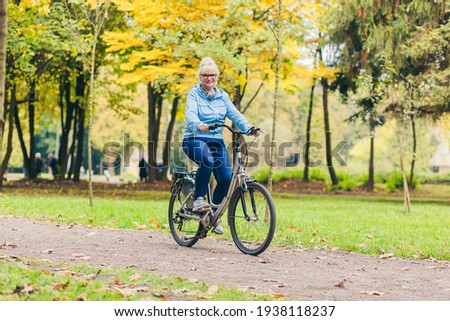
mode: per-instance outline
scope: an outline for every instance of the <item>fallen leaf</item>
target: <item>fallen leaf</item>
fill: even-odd
[[[88,256],[83,253],[76,253],[72,254],[72,256],[78,259],[83,260],[90,260],[93,258],[90,256]]]
[[[276,298],[283,298],[286,296],[282,293],[279,293],[273,292],[272,296]]]
[[[207,291],[208,292],[206,293],[211,295],[217,293],[218,289],[219,291],[219,286],[215,284],[211,286],[210,286]]]
[[[264,264],[269,263],[270,263],[269,259],[267,258],[262,258],[258,260],[259,262]]]
[[[136,286],[138,287],[133,287],[132,289],[137,292],[148,292],[149,288],[150,287],[144,286]]]
[[[136,229],[139,230],[143,230],[147,229],[147,227],[144,223],[144,225],[140,224],[137,222],[133,222],[133,225],[134,223]]]
[[[388,253],[380,255],[380,259],[386,259],[390,258],[394,256],[393,253]]]
[[[164,295],[158,292],[154,292],[151,294],[155,297],[159,298],[163,298],[164,296]]]
[[[76,301],[86,301],[86,297],[85,294],[83,294],[79,295],[76,299]]]
[[[132,289],[128,288],[123,288],[113,287],[113,291],[114,290],[120,294],[121,296],[126,297],[135,295],[136,291]]]
[[[360,248],[365,248],[368,246],[365,244],[358,244],[357,247]]]
[[[101,273],[101,269],[99,269],[95,274],[91,274],[87,275],[84,276],[85,279],[93,280],[97,278],[97,276]]]
[[[70,277],[77,276],[77,273],[72,271],[67,270],[63,270],[61,271],[56,271],[55,274],[56,275]]]
[[[52,254],[53,253],[53,249],[47,249],[41,252],[44,254]]]
[[[134,281],[138,280],[142,277],[141,274],[137,273],[133,275],[128,278],[129,281]]]
[[[334,285],[335,287],[344,288],[345,288],[345,284],[344,284],[346,280],[344,280],[338,283],[339,284]]]
[[[193,284],[197,284],[199,281],[196,279],[192,278],[188,278],[189,281]]]
[[[7,241],[4,241],[3,244],[3,246],[6,246],[4,247],[8,246],[14,248],[18,247],[17,246],[16,244],[11,243]]]
[[[212,298],[211,296],[207,296],[202,294],[198,294],[197,297],[197,299],[202,300],[202,299],[205,300],[211,300]]]
[[[284,229],[289,230],[295,230],[298,229],[294,226],[288,226]]]
[[[264,279],[263,282],[279,282],[277,280],[271,279]]]
[[[361,291],[358,293],[362,294],[371,295],[377,296],[381,296],[385,294],[383,292],[375,291]]]
[[[368,234],[365,236],[369,239],[372,239],[373,237],[373,235],[372,234]]]

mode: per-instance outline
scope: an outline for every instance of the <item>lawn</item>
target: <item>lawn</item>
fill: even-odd
[[[238,300],[278,300],[273,294],[258,294],[231,288],[221,285],[207,285],[202,281],[177,277],[162,277],[148,273],[136,272],[133,268],[125,269],[101,269],[84,265],[70,266],[54,263],[47,260],[32,260],[16,257],[12,258],[0,255],[0,300],[39,301],[78,301],[151,300],[217,300],[221,301]]]
[[[291,195],[277,194],[275,198],[277,213],[277,229],[273,245],[294,247],[298,246],[334,250],[340,250],[377,255],[391,253],[395,256],[415,258],[432,258],[450,260],[450,208],[446,202],[426,201],[414,202],[412,206],[413,213],[410,217],[404,214],[402,199],[347,196],[313,195]],[[152,229],[168,232],[167,209],[169,193],[152,191],[127,191],[123,193],[116,191],[108,193],[100,192],[102,196],[95,199],[95,208],[91,210],[87,199],[79,196],[56,195],[45,190],[35,193],[24,192],[19,190],[3,195],[0,199],[0,215],[11,215],[67,223],[118,228],[139,229]],[[228,228],[223,237],[230,237]]]

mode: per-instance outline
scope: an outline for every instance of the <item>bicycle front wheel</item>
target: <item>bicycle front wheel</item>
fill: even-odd
[[[228,223],[230,227],[230,231],[233,239],[236,245],[243,253],[256,256],[265,251],[270,244],[274,236],[276,221],[276,214],[274,202],[268,190],[262,184],[255,182],[249,182],[246,192],[239,188],[235,190],[231,198],[228,213]]]

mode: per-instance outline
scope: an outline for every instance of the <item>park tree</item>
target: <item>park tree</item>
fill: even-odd
[[[89,195],[90,206],[93,207],[93,197],[92,174],[93,170],[92,161],[92,145],[91,136],[93,121],[93,117],[95,94],[95,74],[98,66],[97,53],[101,34],[103,33],[105,24],[109,17],[110,6],[111,4],[110,0],[95,0],[89,1],[74,1],[73,3],[80,6],[71,8],[68,1],[65,1],[67,12],[71,20],[75,21],[71,24],[72,32],[82,49],[83,62],[85,70],[89,73],[89,97],[87,105],[88,117],[87,143],[88,147],[88,173]],[[77,14],[78,9],[82,15],[83,19]],[[87,34],[83,33],[87,29]],[[86,42],[88,46],[83,46]],[[86,23],[86,27],[82,25]]]
[[[225,1],[215,4],[205,2],[183,3],[164,2],[159,6],[146,7],[138,1],[116,1],[119,9],[127,12],[132,20],[127,29],[122,32],[108,33],[106,38],[110,46],[109,50],[126,56],[126,62],[121,65],[125,73],[122,78],[122,82],[144,82],[148,83],[149,129],[148,157],[150,164],[150,181],[156,180],[156,156],[164,97],[171,97],[172,115],[176,114],[179,103],[195,81],[198,62],[203,56],[213,56],[221,68],[221,86],[230,93],[237,108],[245,112],[261,88],[267,76],[274,57],[271,47],[267,46],[267,33],[264,26],[268,8],[261,9],[253,3],[241,1]],[[246,92],[250,79],[260,79],[260,85],[250,97],[246,105],[240,106]],[[167,168],[168,156],[168,149],[166,144],[163,153],[163,167]],[[173,125],[171,120],[166,138],[170,138]]]
[[[362,111],[359,116],[368,115],[369,120],[376,115],[374,109],[380,109],[380,103],[388,98],[395,101],[388,106],[387,111],[400,121],[401,135],[398,135],[401,145],[404,141],[403,136],[407,128],[404,117],[405,111],[409,110],[409,118],[412,125],[417,117],[416,108],[417,99],[408,99],[415,102],[415,106],[404,106],[406,96],[413,97],[420,92],[416,89],[423,83],[419,81],[411,81],[411,77],[420,78],[428,68],[424,66],[429,64],[445,46],[440,45],[447,42],[443,36],[437,46],[432,46],[428,56],[422,50],[415,50],[416,60],[409,47],[423,48],[418,40],[433,30],[440,29],[438,33],[444,31],[447,24],[445,17],[446,7],[445,2],[426,2],[413,0],[407,1],[385,1],[373,0],[363,4],[358,1],[340,1],[336,13],[338,17],[332,40],[342,46],[339,59],[343,71],[336,84],[342,94],[346,94],[358,84],[357,79],[363,73],[370,76],[373,86],[364,102],[371,102],[372,107],[367,108],[368,104],[360,104]],[[392,65],[390,69],[395,76],[393,89],[381,91],[384,97],[378,96],[373,89],[382,86],[387,74],[383,69],[386,65],[382,61]],[[401,149],[400,161],[404,178],[404,190],[408,189],[403,156],[405,149]],[[373,121],[368,121],[372,137],[374,132]],[[373,164],[373,152],[369,163]],[[405,193],[405,204],[409,202]],[[414,149],[412,167],[414,162],[415,154]],[[404,89],[397,90],[399,85]],[[440,23],[444,28],[439,29]],[[369,164],[369,171],[373,170]],[[445,63],[439,65],[443,68]],[[410,205],[404,205],[408,209]],[[413,135],[415,135],[414,124]]]
[[[38,97],[40,87],[49,80],[44,77],[54,62],[63,58],[70,49],[67,39],[67,34],[64,30],[66,23],[61,2],[52,4],[48,1],[39,1],[35,2],[28,2],[12,3],[9,7],[9,31],[12,36],[8,38],[7,57],[7,83],[10,90],[9,109],[14,116],[14,124],[17,131],[24,160],[27,176],[31,179],[35,178],[37,173],[34,166],[35,144],[35,127],[36,119],[42,115],[36,114],[36,105],[42,97],[46,97],[48,93],[43,91]],[[29,135],[29,143],[25,142],[24,132],[27,128]],[[19,104],[27,104],[27,112],[19,109]],[[20,115],[28,117],[27,127],[20,121],[24,119]],[[19,99],[17,95],[24,97]]]
[[[6,50],[7,28],[7,12],[8,0],[0,0],[0,163],[3,159],[3,151],[2,147],[3,143],[3,138],[5,119],[4,121],[5,99],[5,91],[6,57]],[[0,170],[0,192],[2,191],[3,177],[3,168],[1,165]]]

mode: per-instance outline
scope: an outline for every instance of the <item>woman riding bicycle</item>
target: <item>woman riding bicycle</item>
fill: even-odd
[[[196,173],[193,212],[203,212],[212,209],[205,199],[212,172],[217,182],[212,201],[215,204],[220,204],[227,193],[231,179],[232,173],[231,164],[227,149],[224,143],[221,128],[209,131],[209,125],[217,123],[224,123],[227,116],[241,131],[247,132],[253,127],[241,113],[236,109],[227,93],[216,87],[219,75],[219,69],[212,58],[206,57],[200,63],[198,74],[200,82],[189,91],[187,98],[185,113],[185,131],[182,146],[186,155],[199,166]],[[224,230],[219,221],[213,232],[221,235]],[[258,136],[259,131],[253,135]]]

